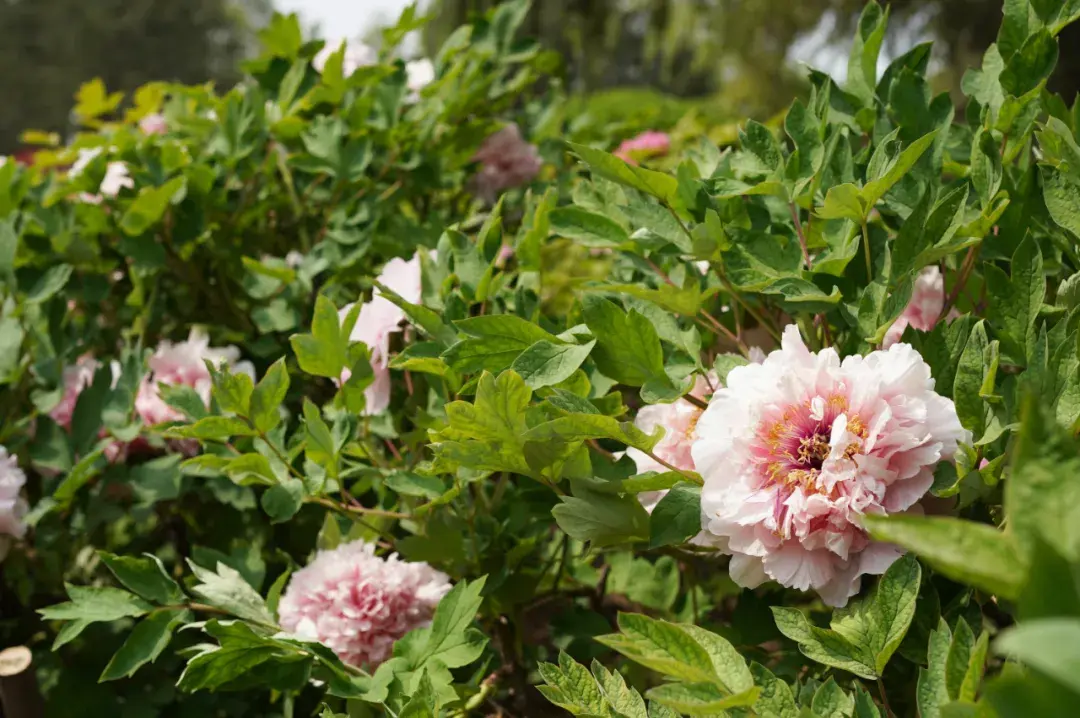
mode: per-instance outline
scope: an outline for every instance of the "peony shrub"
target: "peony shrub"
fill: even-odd
[[[21,684],[42,695],[48,715],[591,716],[1071,716],[1079,690],[1070,652],[1080,636],[1078,445],[1080,390],[1077,111],[1046,90],[1062,29],[1080,14],[1063,2],[1008,2],[999,40],[966,76],[963,111],[927,77],[930,46],[918,45],[877,70],[888,13],[873,2],[861,14],[845,83],[811,71],[807,93],[769,124],[747,119],[723,148],[685,127],[598,125],[566,114],[558,59],[523,36],[527,2],[515,0],[473,19],[428,60],[402,58],[399,43],[423,21],[409,9],[376,49],[304,40],[295,17],[276,16],[236,88],[152,85],[125,99],[95,81],[80,90],[74,114],[84,128],[66,143],[44,134],[32,165],[0,164],[0,546],[0,631],[6,646],[27,646],[33,658]],[[0,685],[3,714],[20,712],[6,678]]]

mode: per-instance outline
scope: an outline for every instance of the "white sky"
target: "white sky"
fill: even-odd
[[[370,25],[383,20],[394,20],[409,3],[409,0],[275,0],[275,8],[285,13],[294,12],[298,13],[304,26],[318,25],[321,36],[329,40],[359,37]]]

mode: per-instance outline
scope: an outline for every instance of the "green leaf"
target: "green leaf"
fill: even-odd
[[[184,176],[173,178],[160,187],[143,187],[136,198],[129,206],[120,222],[120,227],[128,236],[139,236],[146,232],[161,219],[170,204],[178,202],[183,199],[187,189],[187,182]]]
[[[508,471],[528,476],[532,473],[522,454],[523,436],[527,429],[525,415],[532,393],[523,380],[515,371],[505,371],[497,378],[486,372],[478,380],[474,404],[458,400],[445,406],[449,427],[431,432],[432,447],[437,460],[452,466],[460,465],[483,471]]]
[[[640,167],[630,165],[611,154],[572,142],[567,142],[568,147],[583,160],[594,174],[643,192],[659,199],[667,204],[671,204],[675,201],[678,190],[678,181],[672,176]]]
[[[751,662],[750,669],[754,682],[759,687],[759,694],[753,706],[753,710],[756,714],[765,718],[799,718],[800,712],[788,684],[780,680],[770,670],[755,662]]]
[[[1028,234],[1013,254],[1010,278],[996,265],[987,265],[985,269],[986,280],[991,300],[987,313],[989,319],[999,335],[1003,352],[1014,364],[1024,366],[1028,347],[1034,339],[1036,320],[1046,294],[1046,281],[1043,269],[1043,258],[1036,240]]]
[[[54,296],[66,286],[74,268],[68,264],[59,264],[51,267],[38,279],[26,297],[26,302],[30,304],[36,304],[44,302]]]
[[[546,686],[537,687],[549,701],[575,715],[586,715],[605,716],[610,715],[611,707],[597,682],[587,669],[572,659],[565,652],[560,651],[558,665],[541,662],[538,666],[538,671]]]
[[[1057,63],[1059,51],[1057,40],[1044,28],[1030,35],[1016,53],[1008,61],[1000,77],[1001,87],[1014,97],[1020,97],[1037,87],[1049,77]]]
[[[732,694],[742,693],[753,688],[755,684],[754,677],[745,660],[732,644],[722,637],[695,625],[684,624],[679,627],[696,640],[698,644],[706,650],[710,657],[718,684],[726,691]]]
[[[888,11],[883,11],[877,2],[870,2],[863,10],[859,20],[856,36],[850,52],[847,77],[847,91],[865,106],[873,106],[877,81],[877,65],[879,52],[883,41],[888,19]]]
[[[348,335],[343,333],[341,322],[334,304],[326,297],[320,294],[316,298],[311,334],[295,334],[289,339],[301,370],[312,375],[338,379],[348,364]],[[354,307],[354,311],[358,312],[358,307]]]
[[[524,380],[527,386],[533,389],[559,384],[569,378],[587,358],[595,345],[595,340],[582,344],[557,344],[541,339],[518,355],[511,366]]]
[[[592,663],[591,670],[594,677],[608,703],[617,714],[626,718],[648,718],[645,702],[637,691],[628,687],[622,675],[617,671],[609,671],[595,659]]]
[[[75,638],[89,625],[95,622],[107,622],[129,617],[139,617],[151,611],[154,607],[142,599],[126,591],[110,587],[86,587],[64,584],[70,601],[38,610],[44,620],[61,620],[70,621],[58,634],[53,646],[53,651]]]
[[[302,480],[295,478],[287,478],[280,483],[269,488],[262,496],[260,502],[262,507],[273,523],[281,523],[289,520],[299,511],[305,497],[305,488]]]
[[[444,352],[442,356],[452,368],[459,372],[468,373],[479,371],[500,371],[509,367],[520,354],[538,342],[544,341],[553,344],[564,344],[559,339],[531,322],[510,314],[477,316],[454,323],[467,338],[457,342]]]
[[[168,437],[173,438],[208,440],[226,440],[232,437],[256,436],[256,432],[245,422],[236,418],[220,416],[207,416],[193,424],[184,426],[177,426],[169,429],[165,432]]]
[[[907,515],[869,516],[864,517],[865,525],[875,539],[897,544],[916,553],[939,572],[954,580],[974,586],[1006,598],[1016,598],[1024,579],[1025,568],[1013,539],[992,526],[948,517],[927,517]]]
[[[420,629],[427,638],[423,641],[399,641],[394,648],[394,656],[406,659],[413,670],[418,670],[430,661],[439,661],[448,668],[457,668],[472,662],[483,650],[484,640],[481,635],[479,644],[476,635],[469,629],[481,605],[485,577],[471,581],[461,581],[439,602],[429,629]]]
[[[952,640],[952,635],[947,623],[941,618],[937,629],[931,632],[927,654],[928,668],[920,667],[917,689],[918,710],[922,718],[940,718],[942,707],[951,700],[947,687],[946,676],[948,657]]]
[[[665,377],[663,355],[659,337],[652,323],[644,316],[633,310],[628,313],[607,299],[587,293],[582,299],[582,313],[585,321],[597,342],[593,352],[593,357],[602,372],[621,383],[639,387],[655,377]]]
[[[684,543],[701,531],[700,486],[688,483],[681,483],[672,488],[657,504],[650,516],[650,548]]]
[[[644,539],[648,536],[648,515],[635,497],[578,490],[575,496],[560,496],[560,503],[551,510],[560,529],[573,539],[590,542],[599,546],[615,544]]]
[[[631,422],[621,422],[613,417],[591,413],[589,414],[569,414],[538,425],[525,432],[522,437],[525,441],[540,442],[559,440],[566,442],[580,441],[596,438],[610,438],[645,452],[651,451],[663,436],[659,428],[651,435],[645,433]]]
[[[855,184],[845,183],[833,187],[828,190],[823,206],[816,211],[817,216],[823,219],[849,219],[861,223],[867,211],[862,199],[860,190]]]
[[[160,559],[150,554],[146,554],[142,557],[120,556],[105,552],[98,552],[101,559],[124,587],[148,600],[164,605],[176,604],[185,602],[187,597],[175,580],[168,575]]]
[[[728,376],[731,370],[737,367],[746,365],[750,363],[748,359],[740,355],[727,353],[729,354],[718,354],[714,360],[713,371],[717,375],[720,385],[726,384]]]
[[[754,120],[748,120],[745,126],[739,130],[740,145],[758,161],[761,170],[768,174],[779,174],[783,160],[783,154],[776,138],[768,127]]]
[[[262,379],[255,387],[251,396],[251,419],[256,428],[263,432],[268,432],[280,422],[280,408],[286,396],[290,381],[283,357],[272,364]]]
[[[680,626],[638,614],[619,613],[618,622],[621,633],[598,636],[596,640],[638,663],[672,678],[693,683],[715,683],[717,678],[711,657],[704,647]]]
[[[877,677],[876,670],[871,656],[836,632],[820,628],[811,624],[801,612],[796,609],[773,606],[772,610],[776,624],[781,633],[798,643],[800,651],[809,658],[825,665],[843,669],[865,678],[872,679]]]
[[[812,700],[812,709],[815,715],[824,718],[846,718],[854,713],[855,703],[854,698],[846,692],[831,677],[815,691]]]
[[[979,321],[974,327],[961,355],[956,370],[953,394],[958,418],[963,426],[971,431],[974,436],[981,437],[985,429],[986,404],[980,393],[985,376],[984,356],[988,347],[985,325],[985,321]]]
[[[100,682],[130,677],[143,665],[154,662],[164,649],[168,646],[175,628],[190,619],[190,614],[185,611],[162,611],[152,614],[140,621],[134,628],[118,651],[112,657],[99,678]]]
[[[935,130],[914,141],[900,153],[895,162],[879,177],[875,178],[867,183],[860,192],[860,198],[865,209],[863,213],[868,213],[887,192],[898,182],[909,173],[914,165],[931,146],[937,137],[939,131]]]
[[[604,248],[618,248],[628,243],[630,238],[625,229],[613,220],[603,215],[575,206],[556,208],[550,212],[549,217],[551,233],[574,240],[587,247]]]
[[[1080,178],[1061,169],[1041,164],[1039,168],[1045,204],[1050,215],[1057,224],[1072,233],[1073,237],[1080,237]]]
[[[209,604],[239,618],[266,625],[275,625],[274,619],[270,614],[262,598],[243,577],[238,571],[219,561],[215,571],[198,566],[189,560],[188,563],[199,582],[190,590]]]
[[[384,485],[394,491],[403,495],[421,497],[431,499],[437,499],[446,493],[446,487],[441,479],[431,476],[426,476],[406,471],[397,471],[384,478]]]
[[[756,687],[742,693],[734,695],[725,694],[713,683],[671,683],[659,686],[648,691],[646,695],[650,700],[654,700],[689,716],[715,716],[729,709],[752,706],[757,699],[758,691]]]
[[[1075,693],[1080,694],[1080,620],[1063,618],[1049,618],[1029,621],[1008,629],[995,641],[995,651],[1017,659],[1039,672],[1066,686]]]

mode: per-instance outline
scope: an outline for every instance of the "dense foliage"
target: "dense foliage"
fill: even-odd
[[[81,89],[75,114],[86,129],[68,146],[46,146],[31,166],[0,166],[0,383],[0,536],[4,541],[0,627],[4,644],[30,646],[39,685],[53,715],[602,716],[607,718],[1072,715],[1080,657],[1080,450],[1080,253],[1080,111],[1044,90],[1059,53],[1056,36],[1080,11],[1065,0],[1008,2],[998,41],[966,78],[963,116],[926,81],[930,47],[921,44],[876,73],[888,12],[871,3],[862,14],[844,87],[819,72],[775,127],[747,120],[724,150],[683,123],[670,136],[614,118],[610,125],[582,122],[561,99],[557,58],[518,34],[529,3],[515,0],[451,34],[428,67],[395,59],[397,44],[423,21],[407,11],[379,51],[304,42],[295,18],[275,16],[244,82],[221,95],[206,87],[148,85],[128,105],[98,81]]]

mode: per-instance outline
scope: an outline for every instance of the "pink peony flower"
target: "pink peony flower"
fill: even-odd
[[[376,64],[378,60],[378,51],[362,42],[351,42],[343,40],[334,46],[328,42],[315,56],[312,61],[312,65],[318,72],[322,73],[329,58],[344,45],[345,49],[343,60],[343,76],[348,78],[360,67]]]
[[[635,426],[650,434],[659,426],[665,428],[665,435],[654,448],[652,453],[678,469],[694,471],[696,467],[690,449],[697,437],[697,424],[704,410],[682,398],[672,403],[647,405],[639,410],[634,422]],[[637,473],[670,471],[669,469],[638,449],[628,448],[626,453],[635,463]],[[704,400],[718,385],[717,377],[711,373],[708,379],[699,375],[690,393],[694,397]],[[639,493],[638,498],[649,514],[666,494],[666,490]]]
[[[148,135],[157,135],[166,134],[168,130],[168,124],[166,118],[161,113],[151,113],[140,120],[138,125],[141,132]]]
[[[278,610],[282,628],[304,639],[317,641],[331,648],[344,662],[357,666],[373,667],[390,658],[393,644],[411,630],[429,625],[439,600],[451,589],[448,576],[424,563],[402,562],[395,553],[386,558],[376,557],[374,545],[360,540],[326,551],[320,551],[309,565],[293,574],[279,604]]]
[[[753,588],[769,578],[789,587],[816,590],[827,604],[841,607],[859,590],[862,574],[881,574],[901,553],[896,546],[871,541],[859,523],[862,515],[898,513],[910,509],[930,488],[937,463],[954,460],[959,442],[970,442],[971,435],[960,424],[953,402],[935,393],[929,367],[907,343],[841,361],[834,348],[811,354],[793,325],[785,329],[781,347],[762,362],[732,369],[725,388],[718,390],[697,424],[698,438],[690,451],[698,471],[705,480],[702,496],[703,529],[716,546],[732,555],[730,574],[739,585]]]
[[[135,411],[147,425],[184,420],[183,414],[166,403],[161,396],[158,384],[185,385],[193,388],[208,407],[210,402],[213,379],[204,361],[226,366],[235,373],[244,373],[254,378],[254,368],[249,362],[239,361],[240,353],[236,347],[216,348],[209,347],[209,338],[201,329],[193,328],[186,341],[175,343],[163,340],[148,361],[150,373],[143,381],[136,396]]]
[[[653,157],[666,155],[670,150],[670,137],[666,133],[654,131],[647,131],[622,142],[613,154],[631,164],[637,164],[638,160]]]
[[[487,138],[473,157],[473,161],[481,162],[481,168],[473,179],[473,183],[478,195],[487,202],[494,202],[495,198],[504,190],[526,184],[536,176],[542,166],[542,161],[535,146],[523,140],[517,124],[509,124]]]
[[[945,300],[944,279],[936,264],[926,267],[921,271],[914,284],[911,300],[903,312],[892,325],[883,338],[882,347],[886,349],[899,342],[905,330],[909,325],[920,331],[929,331],[934,328],[943,309]]]
[[[26,481],[26,475],[18,465],[16,456],[9,455],[5,447],[0,446],[0,560],[4,559],[10,547],[11,538],[20,539],[25,536],[26,526],[22,521],[29,507],[20,492]]]
[[[372,415],[384,412],[390,403],[391,391],[389,356],[391,335],[401,330],[401,324],[406,318],[404,311],[380,293],[376,287],[371,300],[362,305],[358,318],[350,336],[351,341],[363,342],[370,350],[374,381],[365,390],[365,415]],[[394,258],[387,263],[376,280],[409,302],[415,304],[420,303],[422,290],[420,257],[418,253],[408,260]],[[343,321],[354,305],[349,303],[339,311],[339,318]],[[345,369],[340,382],[346,382],[351,375],[351,370]]]

